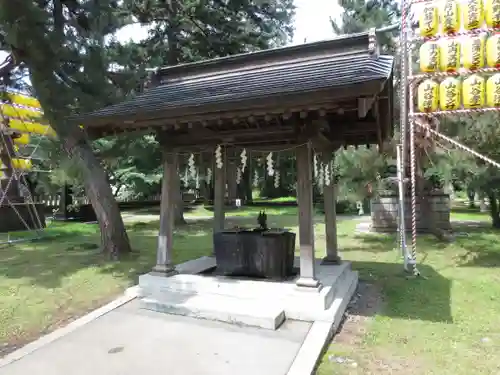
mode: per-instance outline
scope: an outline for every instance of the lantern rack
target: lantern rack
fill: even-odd
[[[411,271],[414,276],[419,276],[416,259],[417,240],[416,179],[416,144],[415,140],[416,132],[416,127],[429,130],[432,135],[448,141],[458,148],[466,151],[477,157],[498,167],[500,164],[446,136],[429,126],[434,120],[441,117],[459,115],[471,115],[489,112],[500,112],[500,107],[461,108],[446,110],[434,110],[427,112],[414,112],[414,86],[425,79],[437,79],[451,77],[469,76],[475,74],[500,73],[500,67],[483,67],[476,69],[468,69],[464,67],[459,67],[454,71],[439,71],[413,74],[413,49],[417,46],[419,41],[427,42],[454,39],[467,36],[474,37],[486,33],[489,37],[500,33],[500,28],[491,28],[492,23],[486,24],[484,14],[484,8],[479,11],[483,13],[478,18],[479,27],[461,31],[459,22],[457,22],[457,30],[452,33],[438,33],[434,35],[414,35],[414,25],[411,12],[413,5],[420,4],[428,6],[439,2],[435,0],[402,0],[400,45],[401,57],[400,61],[401,71],[400,98],[400,142],[397,147],[398,157],[399,209],[399,227],[400,247],[404,260],[404,267],[406,271]],[[405,184],[410,181],[411,217],[411,252],[408,251],[406,241],[405,214]],[[457,20],[461,18],[462,9],[458,5],[455,9]],[[410,178],[407,178],[406,168],[409,155]],[[500,20],[494,19],[494,27],[500,25]],[[469,2],[475,0],[465,0],[469,7]],[[439,16],[432,16],[437,18],[439,28]],[[428,123],[422,122],[426,118]]]
[[[451,77],[456,77],[474,74],[481,73],[485,74],[492,73],[496,73],[500,72],[500,68],[493,68],[487,67],[489,68],[482,68],[470,70],[471,69],[460,69],[459,71],[441,72],[433,72],[411,75],[407,79],[415,84],[415,81],[420,81],[424,79],[440,78]]]
[[[490,112],[500,112],[500,107],[486,107],[484,108],[462,109],[453,110],[435,111],[430,113],[422,112],[415,112],[409,113],[409,117],[421,117],[419,118],[425,117],[429,118],[438,117],[449,115],[457,115],[478,114]]]
[[[476,36],[485,33],[500,33],[500,29],[496,28],[481,28],[477,29],[463,31],[459,31],[455,33],[446,34],[431,36],[415,36],[407,40],[409,41],[436,41],[446,39],[452,39],[460,37],[469,36]],[[435,0],[427,0],[426,3],[431,4],[437,1]],[[411,3],[415,5],[415,2]]]

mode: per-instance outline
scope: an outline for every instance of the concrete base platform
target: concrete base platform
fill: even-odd
[[[172,277],[148,274],[141,277],[142,288],[130,288],[125,295],[77,320],[0,359],[0,375],[64,375],[68,374],[121,375],[152,374],[165,372],[172,375],[254,375],[312,375],[323,350],[337,329],[349,301],[357,286],[357,273],[352,271],[348,262],[338,266],[318,266],[318,274],[323,285],[321,289],[310,290],[296,287],[293,281],[283,283],[197,275],[182,273]],[[215,263],[212,258],[201,258],[178,266],[178,272],[200,271]],[[300,317],[315,322],[292,320],[290,316]],[[168,311],[176,314],[159,314],[155,311]],[[180,315],[198,316],[202,320]],[[223,320],[233,324],[212,321]],[[135,299],[142,293],[142,299]]]
[[[223,323],[165,314],[160,314],[139,308],[138,300],[134,300],[91,321],[26,355],[22,356],[18,355],[16,360],[0,362],[0,375],[118,375],[157,374],[180,375],[283,375],[287,374],[310,329],[311,323],[288,321],[275,331],[246,327],[239,327]]]
[[[237,298],[214,295],[193,295],[188,298],[181,293],[169,292],[165,292],[160,299],[148,298],[142,298],[142,307],[151,310],[177,315],[189,316],[196,318],[227,322],[238,324],[275,330],[285,321],[285,315],[283,310],[277,306],[259,306],[252,301],[244,300]]]
[[[356,288],[358,279],[357,272],[352,271],[350,262],[344,262],[340,265],[322,265],[320,260],[316,261],[317,276],[321,284],[321,288],[297,288],[295,279],[283,282],[246,279],[230,277],[201,275],[200,272],[215,267],[215,258],[204,257],[177,266],[178,274],[170,277],[151,273],[140,276],[139,281],[140,293],[143,308],[155,311],[188,316],[276,330],[285,319],[290,319],[310,322],[323,321],[337,326]],[[297,267],[300,259],[296,258]]]

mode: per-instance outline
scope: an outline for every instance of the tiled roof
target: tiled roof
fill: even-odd
[[[211,110],[220,103],[237,102],[276,95],[312,92],[323,89],[341,87],[377,80],[386,80],[391,75],[393,67],[393,56],[378,56],[369,50],[368,33],[306,45],[289,47],[197,63],[188,64],[170,68],[159,69],[157,73],[162,83],[128,100],[76,118],[75,119],[84,123],[96,120],[108,120],[112,124],[113,118],[129,116],[139,113],[147,114],[194,106],[210,106]]]

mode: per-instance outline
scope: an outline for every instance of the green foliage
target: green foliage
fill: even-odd
[[[5,85],[13,87],[25,85],[26,81],[19,80],[23,76],[39,82],[34,95],[44,96],[44,108],[58,134],[63,136],[71,130],[70,125],[61,119],[76,112],[85,112],[112,103],[139,92],[147,76],[146,69],[280,46],[291,40],[293,30],[292,21],[294,10],[293,0],[282,0],[260,3],[249,0],[228,1],[222,0],[191,0],[167,2],[158,0],[144,2],[103,0],[66,1],[58,0],[47,2],[22,0],[18,3],[6,2],[0,18],[0,47],[14,55],[22,51],[23,57],[17,67],[1,77]],[[158,193],[161,176],[160,147],[153,137],[137,135],[131,136],[117,136],[93,142],[93,148],[107,172],[117,195],[130,197]],[[38,175],[40,185],[53,192],[58,185],[69,183],[82,192],[84,179],[76,160],[70,160],[58,142],[44,142],[39,146],[49,160],[44,167],[55,171],[49,175]],[[116,38],[122,27],[139,24],[149,29],[149,36],[141,42],[121,42]],[[58,79],[45,81],[36,78],[42,68]],[[22,16],[30,22],[12,22]]]
[[[500,169],[484,160],[473,155],[469,152],[459,149],[448,144],[444,141],[439,141],[442,148],[448,147],[452,149],[447,154],[442,164],[448,163],[448,168],[442,168],[442,177],[463,190],[474,191],[489,198],[492,218],[494,226],[500,226],[500,216],[497,208],[500,195]],[[489,113],[471,117],[453,118],[441,122],[441,131],[482,155],[496,161],[500,161],[500,139],[499,118],[497,114]]]
[[[400,12],[400,3],[393,0],[341,0],[340,5],[344,8],[339,23],[331,19],[332,28],[336,34],[342,34],[357,33],[368,30],[372,28],[379,28],[399,22]],[[384,47],[385,53],[391,53],[395,52],[395,41],[398,31],[387,32],[377,36]]]
[[[280,46],[291,40],[293,30],[291,21],[294,11],[293,0],[281,0],[261,4],[248,0],[229,1],[221,0],[198,0],[176,1],[167,6],[164,1],[155,0],[144,3],[126,0],[123,5],[130,16],[131,22],[137,22],[149,28],[149,36],[142,42],[121,44],[114,40],[110,45],[109,52],[124,72],[134,70],[136,66],[144,67],[139,70],[202,60]],[[100,145],[106,150],[103,159],[111,176],[112,183],[122,187],[121,195],[143,196],[159,192],[159,183],[161,179],[159,145],[151,139],[134,136],[117,138],[106,146]],[[181,166],[180,173],[184,175],[185,166]],[[187,160],[180,160],[184,165]]]
[[[291,24],[294,8],[292,0],[279,0],[263,3],[259,3],[248,0],[228,1],[222,0],[194,0],[174,1],[168,6],[163,0],[153,0],[146,2],[139,2],[132,0],[125,0],[124,5],[130,12],[133,19],[137,22],[150,27],[149,38],[142,44],[149,52],[150,64],[156,66],[169,65],[173,63],[195,61],[201,59],[213,58],[283,45],[291,40],[293,29]],[[172,48],[179,49],[178,61],[172,61]],[[168,44],[175,42],[175,46]]]
[[[381,154],[374,148],[361,147],[357,148],[351,147],[339,151],[336,160],[336,172],[339,178],[339,198],[351,201],[363,200],[379,189],[390,187],[379,178],[384,175],[388,165],[391,163],[391,158],[395,158],[395,142],[391,142],[387,147],[392,155]],[[375,0],[371,1],[359,0],[341,0],[340,5],[344,8],[339,22],[331,21],[333,31],[337,34],[345,34],[366,31],[372,28],[379,28],[396,23],[400,15],[399,3],[391,0]],[[395,38],[397,31],[377,35],[384,49],[384,53],[395,54],[396,46]]]
[[[131,135],[123,135],[98,140],[93,144],[96,152],[103,162],[110,178],[110,182],[115,188],[115,195],[125,198],[133,198],[157,193],[162,176],[161,163],[161,152],[155,137],[148,135],[143,136]]]
[[[338,179],[338,198],[342,200],[355,201],[362,200],[382,187],[380,177],[387,168],[388,160],[385,156],[381,154],[373,147],[369,148],[364,146],[358,148],[350,147],[338,151],[336,158],[336,171]]]

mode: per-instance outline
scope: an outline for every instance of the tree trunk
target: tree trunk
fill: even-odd
[[[177,186],[173,190],[177,192],[176,197],[174,213],[175,213],[174,224],[175,226],[179,225],[183,225],[186,224],[186,221],[183,214],[184,208],[184,204],[182,196],[182,192],[180,180],[179,172],[178,170],[175,176],[176,176],[173,183]]]
[[[201,179],[200,182],[199,194],[202,199],[203,203],[206,204],[208,203],[208,187],[206,181],[203,179]]]
[[[72,158],[76,158],[84,175],[84,183],[87,196],[89,199],[95,212],[100,229],[102,251],[108,254],[113,259],[118,259],[120,255],[130,253],[131,249],[129,240],[119,208],[112,191],[105,172],[92,150],[90,144],[86,141],[76,141],[70,134],[62,140],[65,148]]]
[[[84,184],[86,193],[94,210],[100,228],[101,240],[101,250],[112,259],[118,259],[120,255],[131,253],[131,246],[119,208],[111,188],[106,172],[94,153],[85,132],[76,125],[68,124],[61,119],[67,108],[59,108],[57,103],[53,102],[52,97],[54,95],[44,81],[53,80],[52,74],[41,68],[37,69],[31,69],[31,79],[42,107],[50,110],[45,112],[48,121],[57,132],[65,150],[69,156],[77,161],[84,177]],[[58,109],[62,114],[56,113]]]
[[[498,203],[496,194],[493,192],[488,193],[488,197],[490,204],[490,213],[492,220],[492,226],[497,229],[500,229],[500,216]]]
[[[473,190],[467,190],[467,194],[469,202],[468,206],[472,209],[473,208],[475,208],[475,191]]]
[[[244,192],[245,203],[248,204],[253,202],[252,187],[252,175],[251,170],[248,166],[244,171],[242,182],[243,186],[242,188]]]
[[[487,202],[487,198],[481,195],[479,201],[480,212],[484,213],[485,212],[489,212],[489,208]]]
[[[97,217],[101,232],[101,240],[102,250],[114,258],[131,251],[130,245],[123,221],[104,169],[94,154],[86,134],[77,124],[69,123],[66,119],[75,103],[74,96],[75,92],[68,83],[71,79],[65,76],[64,71],[61,67],[61,54],[66,51],[58,49],[65,44],[63,8],[60,2],[54,2],[53,12],[54,20],[49,41],[43,34],[46,30],[40,12],[32,2],[28,1],[8,2],[4,0],[0,2],[4,27],[3,35],[9,34],[9,43],[16,63],[24,63],[29,70],[31,82],[35,93],[44,111],[44,117],[56,131],[66,151],[79,162],[83,174],[86,191]],[[104,69],[104,64],[96,65],[93,69]],[[106,76],[102,73],[102,80]],[[97,96],[94,101],[99,102]],[[81,92],[80,86],[77,92]]]
[[[228,202],[230,206],[234,205],[237,198],[238,192],[238,184],[236,183],[236,179],[237,167],[235,162],[233,161],[228,162],[227,170],[228,170],[227,176]]]

